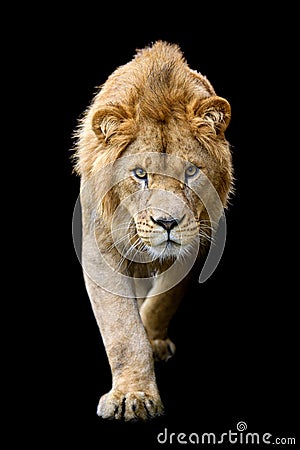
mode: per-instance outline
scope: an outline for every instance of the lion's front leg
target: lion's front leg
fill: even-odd
[[[112,372],[112,388],[110,392],[102,396],[99,403],[97,412],[100,417],[107,418],[124,419],[125,421],[139,419],[145,420],[163,413],[163,408],[155,378],[152,350],[138,311],[136,300],[132,298],[122,298],[103,290],[87,277],[86,283],[96,319],[100,329]]]

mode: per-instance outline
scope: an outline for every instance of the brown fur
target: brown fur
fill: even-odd
[[[202,258],[207,249],[211,232],[221,213],[220,206],[226,207],[232,186],[232,169],[230,149],[224,135],[230,120],[230,105],[225,99],[218,97],[210,83],[205,77],[189,68],[178,46],[159,41],[137,53],[133,60],[115,70],[99,90],[80,122],[76,134],[75,170],[81,176],[81,200],[83,216],[83,251],[82,258],[85,280],[95,316],[103,338],[113,376],[112,390],[100,399],[98,414],[103,417],[129,420],[149,418],[161,414],[163,409],[155,379],[153,360],[166,360],[174,354],[175,347],[168,337],[167,331],[169,322],[185,292],[190,274],[184,274],[184,264],[180,261],[178,276],[182,268],[184,276],[177,282],[177,272],[167,272],[179,255],[179,249],[189,249],[200,235],[200,247],[196,259]],[[149,277],[149,288],[145,295],[138,295],[138,281]],[[132,261],[137,252],[157,256],[148,262]],[[219,207],[211,199],[210,182],[214,187],[220,200]],[[135,168],[144,168],[147,173],[145,182],[135,174]],[[186,170],[193,170],[194,165],[202,170],[187,181]],[[124,243],[125,225],[128,232],[129,251]],[[166,231],[165,226],[173,220],[172,231]],[[176,244],[166,245],[167,234]],[[189,261],[191,251],[187,250],[185,261]],[[116,241],[121,247],[122,259]],[[134,159],[137,165],[129,166]],[[209,215],[208,206],[213,213]]]

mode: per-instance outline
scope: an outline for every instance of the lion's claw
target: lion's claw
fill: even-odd
[[[113,390],[101,397],[97,410],[97,414],[104,419],[115,419],[128,421],[141,420],[147,420],[163,414],[163,406],[158,394],[152,395],[142,391],[137,391],[125,393]]]

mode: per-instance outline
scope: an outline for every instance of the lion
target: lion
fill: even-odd
[[[98,89],[90,104],[79,119],[74,135],[74,170],[80,177],[80,200],[82,211],[82,262],[84,280],[95,318],[102,337],[112,374],[112,389],[100,398],[96,414],[105,419],[117,419],[127,421],[146,420],[165,414],[155,375],[156,361],[166,361],[175,354],[175,345],[168,336],[169,323],[185,295],[195,272],[206,256],[223,210],[227,207],[233,187],[233,174],[231,148],[224,135],[231,118],[231,107],[227,100],[217,95],[207,78],[189,67],[179,46],[165,41],[157,41],[137,52],[131,61],[117,68]]]

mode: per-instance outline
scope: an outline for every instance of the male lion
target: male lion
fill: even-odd
[[[230,119],[230,104],[224,99],[217,96],[210,82],[199,73],[189,68],[178,46],[160,41],[137,52],[132,61],[116,69],[99,90],[76,128],[75,169],[81,178],[80,198],[82,209],[82,261],[85,283],[104,343],[112,373],[112,390],[100,398],[97,413],[104,418],[131,420],[152,418],[164,412],[156,382],[154,367],[154,360],[166,360],[175,354],[175,346],[168,337],[168,325],[182,298],[198,263],[204,260],[214,231],[227,204],[233,182],[230,147],[224,135]]]

